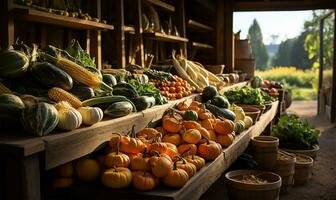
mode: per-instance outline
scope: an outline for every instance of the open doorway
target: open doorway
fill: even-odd
[[[291,93],[292,101],[305,101],[315,106],[314,113],[327,113],[331,118],[332,92],[332,77],[334,34],[334,23],[335,15],[334,10],[309,10],[305,11],[285,11],[251,12],[235,12],[233,16],[233,31],[240,40],[248,39],[252,49],[252,55],[255,60],[256,70],[256,74],[265,79],[284,82]],[[319,107],[317,102],[319,99]],[[318,72],[321,68],[321,73]]]

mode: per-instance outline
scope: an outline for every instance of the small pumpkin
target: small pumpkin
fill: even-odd
[[[253,119],[249,116],[245,116],[244,120],[245,126],[246,129],[250,128],[253,124]]]
[[[245,130],[245,125],[244,121],[240,120],[239,120],[235,122],[234,123],[234,132],[238,134],[239,134]]]
[[[58,178],[53,181],[52,186],[52,187],[56,189],[58,188],[62,188],[71,187],[69,186],[73,185],[74,181],[71,177],[66,177],[68,178],[62,177],[60,178]]]
[[[195,106],[195,107],[199,107],[203,104],[200,102],[196,101],[192,101],[190,105],[190,107]]]
[[[161,126],[154,129],[158,130],[157,131],[163,135],[167,134],[167,131]]]
[[[151,157],[149,161],[151,168],[152,172],[156,177],[161,178],[167,176],[172,169],[172,163],[170,159],[164,156],[158,155]]]
[[[62,130],[68,131],[73,130],[79,128],[82,122],[82,115],[66,101],[59,101],[55,106],[58,112],[59,121],[57,127]]]
[[[197,153],[197,146],[194,144],[183,144],[179,145],[177,149],[178,149],[178,151],[181,156],[194,155]]]
[[[167,148],[167,150],[165,154],[166,154],[173,160],[179,155],[177,147],[173,144],[166,142]]]
[[[205,165],[205,161],[202,157],[195,155],[189,155],[191,156],[187,156],[185,159],[190,163],[194,164],[196,166],[197,170],[198,170],[204,167]]]
[[[83,124],[88,125],[92,125],[99,122],[103,119],[103,111],[98,107],[81,107],[77,109],[80,113],[82,116],[82,120]]]
[[[198,116],[200,120],[202,120],[211,119],[213,116],[211,112],[207,110],[206,111],[199,114]]]
[[[201,136],[202,138],[206,138],[211,139],[210,132],[208,130],[203,127],[202,126],[199,130],[201,134]],[[201,139],[198,143],[205,143],[206,141],[206,139]]]
[[[217,135],[215,131],[213,130],[208,130],[210,136],[209,139],[213,141],[216,141],[217,137]],[[203,140],[202,141],[203,143]]]
[[[135,171],[133,172],[132,173],[132,183],[135,189],[142,191],[148,191],[154,189],[157,184],[158,181],[159,180],[150,173],[145,171]]]
[[[200,131],[199,131],[195,129],[190,129],[186,131],[182,134],[182,137],[183,141],[184,141],[191,144],[197,144],[201,139],[201,135]]]
[[[160,153],[160,154],[165,153],[166,153],[168,147],[167,147],[166,143],[162,142],[155,142],[151,144],[150,151],[156,151]]]
[[[177,160],[174,164],[173,169],[169,171],[169,172],[163,179],[163,183],[167,186],[175,188],[180,188],[184,186],[188,181],[189,180],[189,176],[187,172],[185,170],[177,168]]]
[[[197,113],[202,109],[198,106],[190,105],[192,106],[189,106],[187,110],[190,111],[195,111]]]
[[[69,178],[73,176],[74,174],[74,169],[73,164],[74,163],[70,162],[68,163],[67,163],[58,167],[58,174],[60,177]]]
[[[145,153],[140,153],[138,154],[134,157],[133,158],[131,161],[130,167],[132,171],[150,171],[149,157],[145,157]]]
[[[182,169],[186,171],[189,177],[190,178],[196,174],[197,170],[196,166],[194,164],[187,162],[184,158],[180,157],[180,161],[177,161],[176,164],[177,168]]]
[[[116,189],[125,188],[129,186],[132,182],[132,175],[131,171],[127,168],[121,167],[114,167],[116,168],[112,168],[105,171],[102,176],[102,182],[105,186]]]
[[[233,132],[234,130],[234,122],[230,120],[226,119],[220,121],[218,121],[215,123],[215,127],[214,128],[217,134],[229,134]]]
[[[110,153],[105,156],[105,158],[104,162],[105,166],[110,168],[113,167],[128,167],[130,164],[130,160],[128,156],[126,154],[119,152],[120,142],[120,140],[117,146],[117,151],[115,152]]]
[[[92,159],[80,159],[76,164],[75,169],[75,173],[78,178],[83,181],[89,182],[94,181],[98,179],[100,174],[100,166],[98,162],[96,160]]]
[[[215,123],[213,119],[206,119],[201,121],[201,126],[208,130],[213,130],[214,128],[214,123]]]
[[[185,112],[183,116],[184,120],[198,121],[196,120],[198,120],[198,116],[197,112],[196,112],[192,110],[189,110],[185,111]]]
[[[206,160],[211,161],[211,160],[215,160],[222,152],[222,150],[221,145],[213,141],[207,140],[207,142],[199,145],[198,150],[198,155]]]
[[[149,128],[147,127],[141,130],[141,131],[137,133],[137,136],[142,136],[148,139],[149,140],[155,138],[159,133],[156,129],[152,128]]]
[[[219,143],[222,147],[226,147],[225,148],[229,146],[233,143],[234,139],[234,136],[231,134],[227,134],[225,135],[218,135],[217,137],[217,141],[216,139],[217,143]]]
[[[165,135],[164,135],[162,140],[167,143],[170,143],[175,145],[176,146],[180,145],[182,141],[181,135],[176,133],[169,133]]]
[[[183,125],[186,130],[192,129],[196,129],[198,130],[202,127],[201,124],[197,123],[199,122],[189,120],[187,121],[185,121],[184,120]]]
[[[186,111],[187,110],[189,106],[187,102],[185,101],[178,103],[177,106],[178,110],[181,111]]]
[[[165,115],[164,115],[162,123],[163,128],[168,132],[173,133],[178,133],[182,128],[182,123],[183,119],[181,115],[176,112],[172,111],[169,111],[169,113]]]
[[[135,138],[134,126],[133,126],[131,131],[130,132],[127,136],[123,136],[119,133],[114,133],[109,142],[109,144],[112,148],[117,146],[118,141],[121,141],[120,146],[120,151],[124,153],[128,153],[135,154],[143,152],[145,148],[145,144],[138,138]]]

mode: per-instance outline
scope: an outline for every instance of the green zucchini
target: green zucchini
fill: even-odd
[[[137,110],[144,110],[151,107],[155,105],[155,99],[154,97],[144,96],[139,96],[139,97],[132,99],[132,101],[136,107]]]
[[[127,97],[129,99],[133,99],[138,97],[139,95],[135,88],[130,84],[128,83],[122,82],[124,83],[118,83],[117,85],[113,86],[113,95],[119,95]]]
[[[131,104],[133,108],[133,112],[136,112],[136,108],[135,106],[130,100],[123,96],[118,96],[117,95],[113,96],[97,97],[89,99],[82,102],[82,106],[96,106],[100,104],[111,104],[117,102],[125,101],[130,103]]]
[[[111,87],[112,87],[117,84],[117,80],[116,79],[113,75],[109,74],[104,74],[103,77],[103,82],[110,86]]]
[[[112,103],[106,110],[105,108],[104,114],[105,114],[110,117],[115,118],[125,116],[131,113],[132,113],[133,107],[131,103],[126,101],[120,101],[122,102],[118,102]]]
[[[15,78],[20,77],[24,74],[25,74],[28,68],[29,64],[29,58],[23,52],[12,50],[3,50],[5,51],[0,51],[0,76],[4,78]]]
[[[65,72],[59,68],[47,62],[36,62],[30,67],[30,71],[36,80],[41,84],[47,88],[58,87],[67,90],[71,89],[73,85],[73,81],[71,77]]]
[[[206,107],[209,111],[217,117],[220,117],[234,121],[236,117],[234,112],[228,109],[224,108],[220,108],[217,106],[211,104],[207,104]]]
[[[68,91],[77,97],[82,101],[93,98],[95,95],[94,90],[91,88],[87,86],[78,85],[74,85],[71,90]]]

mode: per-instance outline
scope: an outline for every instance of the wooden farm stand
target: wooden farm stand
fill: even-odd
[[[186,100],[191,100],[197,96],[197,94],[179,100],[171,101],[167,104],[160,106],[156,106],[147,110],[116,119],[109,120],[107,119],[95,125],[88,127],[84,127],[73,131],[62,133],[56,133],[45,137],[37,138],[8,134],[0,140],[0,155],[5,164],[2,176],[4,177],[6,188],[4,192],[7,199],[22,199],[37,200],[41,199],[42,185],[46,185],[39,180],[43,180],[41,176],[44,170],[48,170],[91,153],[111,138],[111,133],[118,132],[124,133],[130,130],[132,125],[136,124],[135,129],[138,131],[146,126],[150,121],[154,122],[160,120],[165,110],[179,102]],[[205,167],[198,172],[181,190],[173,190],[162,187],[149,192],[141,193],[131,190],[109,190],[101,186],[102,185],[89,187],[85,185],[76,185],[68,190],[64,195],[73,197],[73,199],[77,199],[82,192],[83,196],[91,195],[96,199],[103,199],[104,195],[113,195],[114,198],[120,197],[120,199],[131,199],[136,196],[139,199],[183,199],[186,197],[196,199],[200,197],[220,176],[236,159],[240,155],[244,152],[249,142],[251,137],[261,134],[271,122],[277,113],[278,102],[274,102],[271,109],[263,115],[257,123],[249,129],[238,135],[233,144],[228,148],[223,150],[223,153],[215,161],[207,163]],[[88,195],[82,191],[90,191]],[[50,197],[46,193],[47,199]]]

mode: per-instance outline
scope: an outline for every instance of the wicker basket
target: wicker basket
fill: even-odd
[[[222,74],[224,70],[225,66],[226,65],[205,65],[204,67],[209,71],[213,73],[214,74]]]

